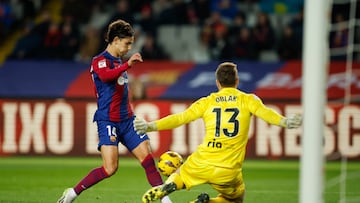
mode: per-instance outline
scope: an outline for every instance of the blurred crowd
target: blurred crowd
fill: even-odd
[[[131,52],[141,52],[143,58],[152,60],[173,59],[173,55],[159,41],[159,28],[165,26],[194,26],[199,29],[196,37],[198,46],[194,47],[201,54],[186,60],[204,61],[230,59],[243,60],[261,60],[267,57],[273,60],[284,60],[301,59],[302,55],[303,21],[303,0],[171,0],[63,0],[59,12],[60,20],[54,20],[54,15],[45,5],[52,2],[51,0],[0,0],[0,43],[16,29],[21,30],[21,35],[9,57],[15,59],[55,59],[72,60],[87,62],[95,55],[104,49],[106,45],[104,38],[108,23],[120,18],[132,24],[136,32],[135,43]],[[333,48],[348,46],[348,29],[345,25],[342,28],[332,31],[329,36],[329,45]],[[348,8],[343,6],[333,7],[332,22],[337,23],[348,20]],[[344,59],[346,54],[338,54],[333,59]]]

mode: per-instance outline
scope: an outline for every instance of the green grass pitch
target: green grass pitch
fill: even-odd
[[[0,157],[0,203],[48,203],[55,202],[66,188],[74,185],[93,168],[101,164],[101,159],[98,157],[76,158],[64,157]],[[254,203],[262,203],[266,202],[277,203],[294,203],[299,202],[299,161],[245,160],[243,170],[244,180],[246,184],[246,189],[245,202]],[[141,196],[149,187],[143,169],[135,159],[121,157],[119,163],[119,170],[114,176],[101,182],[89,189],[85,191],[77,198],[76,203],[136,203],[141,202]],[[339,174],[340,168],[340,162],[326,162],[324,169],[324,202],[329,203],[338,202],[339,198],[339,185],[336,178]],[[346,193],[347,202],[360,202],[360,162],[348,162],[347,170]],[[188,191],[184,190],[172,193],[170,196],[174,203],[184,203],[194,199],[200,193],[206,191],[213,197],[217,194],[207,185],[195,187]]]

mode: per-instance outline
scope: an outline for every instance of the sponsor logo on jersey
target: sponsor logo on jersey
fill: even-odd
[[[212,140],[214,141],[210,141],[207,143],[207,147],[216,148],[222,148],[222,143],[217,141],[214,139]]]

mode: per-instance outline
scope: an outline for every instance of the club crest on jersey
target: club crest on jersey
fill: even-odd
[[[98,63],[98,67],[101,68],[105,68],[106,66],[106,60],[104,59],[105,60],[100,60]]]
[[[117,83],[120,85],[125,85],[123,84],[128,83],[128,79],[123,77],[124,76],[120,76],[117,80]]]

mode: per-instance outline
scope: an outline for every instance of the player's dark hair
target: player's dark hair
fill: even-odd
[[[236,81],[238,77],[237,73],[236,64],[229,62],[224,62],[219,65],[215,73],[217,79],[222,87],[234,87],[236,83]]]
[[[114,39],[116,37],[120,38],[125,38],[134,36],[134,32],[135,33],[131,25],[125,21],[123,20],[117,20],[109,24],[106,37],[105,38],[106,42],[111,43]]]

